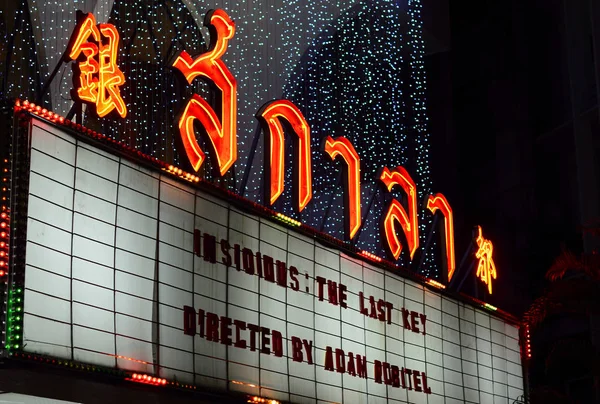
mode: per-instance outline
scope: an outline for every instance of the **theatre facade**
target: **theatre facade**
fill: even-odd
[[[423,146],[427,138],[417,79],[423,74],[418,63],[407,63],[413,105],[403,101],[399,89],[397,104],[413,111],[379,142],[345,132],[335,111],[324,114],[322,108],[336,104],[319,88],[316,105],[307,88],[315,84],[310,67],[331,62],[322,58],[331,38],[310,37],[304,57],[312,57],[299,74],[307,84],[299,94],[289,77],[276,97],[250,84],[261,71],[251,63],[241,78],[234,40],[272,49],[270,43],[257,43],[239,10],[207,9],[201,12],[182,1],[188,19],[204,29],[205,43],[194,53],[179,48],[167,61],[176,98],[154,105],[162,97],[141,92],[138,59],[119,56],[138,46],[122,21],[124,7],[115,2],[108,20],[91,11],[72,13],[73,22],[55,72],[64,64],[72,78],[72,108],[52,101],[53,74],[39,99],[12,98],[2,141],[3,175],[0,254],[3,319],[1,352],[9,371],[27,382],[0,384],[0,389],[77,402],[112,401],[326,403],[512,403],[526,393],[524,374],[528,348],[527,331],[516,318],[494,306],[452,290],[449,283],[459,271],[455,257],[453,213],[446,196],[431,189]],[[333,12],[334,28],[366,20],[373,30],[382,17],[409,16],[406,52],[418,61],[423,51],[418,41],[420,1],[403,4],[381,1],[372,8],[379,15],[367,15],[363,2]],[[494,264],[492,243],[477,226],[472,275],[490,295],[500,271]],[[375,127],[366,121],[385,122],[379,112],[358,118],[363,131]],[[378,72],[356,68],[361,81]],[[405,157],[384,160],[391,149]],[[154,37],[154,53],[166,45]],[[283,66],[277,75],[295,74]],[[272,64],[280,53],[268,54]],[[377,54],[379,45],[367,41]]]

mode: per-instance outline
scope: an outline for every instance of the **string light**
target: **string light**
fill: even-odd
[[[379,194],[375,180],[377,171],[385,164],[392,166],[403,165],[415,177],[419,200],[423,200],[431,189],[429,167],[429,137],[426,129],[425,98],[424,42],[422,36],[421,1],[412,1],[404,8],[393,0],[384,0],[376,2],[362,3],[346,11],[340,1],[333,8],[328,4],[310,4],[310,17],[306,23],[308,30],[298,30],[297,24],[288,24],[282,33],[286,49],[294,50],[281,55],[287,81],[283,98],[291,100],[301,109],[311,127],[312,143],[314,198],[301,214],[294,211],[291,193],[285,194],[273,208],[340,239],[344,237],[342,178],[331,174],[334,170],[331,164],[323,163],[319,142],[325,136],[346,136],[356,149],[361,159],[362,205],[366,214],[355,242],[356,247],[383,257],[384,250],[380,240],[380,218],[386,203]],[[434,240],[424,257],[422,268],[427,277],[439,277],[437,252]],[[282,21],[301,21],[306,9],[305,3],[291,2],[281,14]],[[431,217],[420,210],[419,225],[420,244],[425,247],[427,234],[432,222]],[[258,195],[265,183],[260,176],[252,176],[248,183],[247,197]],[[286,147],[287,164],[293,163],[292,148]],[[261,175],[262,159],[257,157],[252,161]],[[411,261],[407,254],[403,254],[397,262],[406,265]],[[292,170],[286,170],[286,183],[292,182]],[[309,42],[303,54],[301,45]],[[260,155],[263,151],[257,146],[256,154]]]
[[[427,279],[426,282],[428,284],[439,289],[445,289],[446,287],[445,285],[439,282],[432,279]]]
[[[167,384],[168,382],[166,379],[160,378],[150,375],[133,373],[130,378],[126,378],[126,380],[146,384],[154,385],[159,386],[163,386]]]
[[[277,213],[275,217],[276,219],[288,224],[298,227],[299,225],[300,227],[302,223],[284,215],[280,213]]]
[[[525,338],[524,351],[523,353],[526,359],[530,359],[532,355],[531,346],[531,341],[530,328],[528,324],[524,324],[524,330]]]
[[[181,383],[175,380],[170,381],[166,379],[147,374],[137,373],[133,373],[119,369],[102,366],[83,363],[77,361],[65,359],[60,359],[43,355],[19,352],[12,352],[11,356],[16,359],[41,363],[52,366],[56,366],[72,370],[103,374],[109,376],[117,377],[129,381],[163,387],[192,390],[197,390],[198,386],[191,384]]]
[[[5,343],[5,347],[9,352],[22,349],[22,340],[23,332],[22,328],[23,324],[23,289],[20,287],[13,287],[9,289],[7,303],[7,323]]]
[[[2,343],[5,349],[10,352],[21,349],[23,333],[22,327],[23,323],[22,319],[23,315],[23,291],[22,286],[14,282],[14,273],[12,277],[13,281],[10,280],[11,266],[11,218],[12,214],[9,202],[12,185],[10,163],[8,158],[4,158],[1,165],[2,169],[2,188],[0,191],[2,202],[0,208],[0,298],[6,298],[6,311],[5,322],[6,326],[2,331]]]
[[[380,234],[380,218],[388,201],[378,188],[376,174],[381,165],[405,167],[416,182],[419,203],[431,193],[425,89],[426,82],[420,0],[401,2],[390,0],[352,4],[345,1],[324,2],[292,0],[282,5],[267,4],[225,9],[236,24],[236,33],[222,59],[238,82],[237,146],[239,158],[223,179],[214,177],[211,160],[195,175],[255,202],[263,203],[264,175],[263,134],[254,116],[262,104],[271,99],[288,99],[299,107],[311,128],[311,151],[313,170],[313,198],[301,213],[295,211],[292,191],[292,141],[286,142],[286,191],[272,208],[284,215],[339,239],[344,239],[342,175],[320,150],[321,140],[327,136],[344,136],[352,143],[361,159],[361,184],[362,226],[352,241],[353,247],[384,257]],[[125,119],[113,116],[101,118],[86,113],[84,123],[87,128],[124,143],[135,150],[191,172],[180,155],[177,140],[177,115],[194,92],[209,100],[212,92],[200,79],[189,85],[171,65],[172,59],[183,50],[195,57],[207,50],[209,36],[201,21],[208,9],[189,8],[183,0],[146,2],[142,0],[117,1],[112,6],[81,10],[95,13],[98,22],[112,23],[121,35],[117,64],[124,74],[126,83],[120,90],[129,112]],[[15,30],[9,30],[4,42],[14,44],[7,77],[1,77],[0,97],[18,97],[34,100],[60,58],[75,25],[75,10],[58,1],[21,0],[17,9]],[[71,66],[61,66],[50,87],[50,96],[44,97],[42,106],[65,117],[71,108]],[[424,254],[421,270],[429,278],[439,278],[439,265],[443,257],[436,245],[436,235]],[[424,209],[419,209],[419,245],[424,248],[433,217]],[[406,268],[411,261],[405,249],[396,263]],[[43,49],[46,58],[38,67],[36,49]],[[203,142],[199,137],[200,147],[209,150]],[[37,20],[44,14],[48,21]]]
[[[34,99],[37,91],[40,87],[42,80],[42,66],[38,65],[40,44],[36,39],[33,29],[39,29],[39,25],[34,26],[28,7],[28,1],[20,0],[16,5],[14,15],[4,14],[2,19],[7,23],[6,29],[2,30],[4,35],[0,35],[0,54],[3,58],[3,69],[0,69],[0,100],[21,97]]]
[[[274,404],[281,404],[280,401],[272,399],[265,398],[257,396],[250,396],[247,401],[247,403],[255,403]]]
[[[427,197],[431,190],[430,168],[429,161],[430,138],[427,129],[426,96],[425,92],[426,84],[426,74],[424,62],[425,50],[425,43],[423,37],[423,25],[421,14],[423,6],[421,0],[409,0],[409,7],[408,12],[410,19],[408,37],[411,50],[410,63],[412,82],[412,94],[414,101],[413,111],[414,115],[413,129],[416,140],[416,164],[414,177],[417,185],[418,200],[422,201]],[[436,247],[435,229],[432,229],[434,236],[430,247],[427,251],[423,251],[424,257],[422,272],[427,278],[439,278],[440,272],[438,263],[439,252]],[[427,236],[427,231],[431,226],[433,218],[424,208],[420,213],[420,236],[423,247]]]
[[[382,258],[378,256],[367,251],[363,251],[365,250],[361,251],[360,250],[359,254],[369,259],[377,262],[381,262],[382,260]]]

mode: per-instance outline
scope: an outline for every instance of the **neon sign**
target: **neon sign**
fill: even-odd
[[[301,112],[292,102],[285,100],[276,100],[267,103],[261,107],[256,115],[262,126],[265,133],[265,149],[270,152],[265,154],[265,166],[266,176],[270,181],[266,198],[272,206],[282,193],[284,188],[284,129],[282,125],[282,120],[290,124],[297,137],[296,148],[297,161],[295,167],[295,183],[298,184],[296,191],[297,210],[302,211],[312,197],[312,184],[310,142],[310,128]]]
[[[198,171],[205,159],[205,155],[197,142],[193,126],[194,121],[198,120],[205,130],[209,140],[212,144],[213,160],[217,162],[221,176],[225,174],[237,159],[236,127],[237,121],[237,83],[232,74],[221,59],[227,48],[228,42],[233,36],[235,31],[235,25],[224,10],[210,10],[206,15],[204,25],[209,27],[211,42],[209,50],[193,60],[187,52],[182,51],[172,65],[181,72],[190,85],[196,77],[211,81],[221,93],[221,121],[215,111],[205,99],[195,93],[186,106],[179,120],[179,128],[182,142],[188,158],[194,170]]]
[[[445,196],[440,193],[435,195],[431,195],[428,197],[426,206],[433,215],[438,211],[444,216],[444,231],[442,235],[444,252],[446,256],[446,260],[444,262],[444,266],[447,273],[447,279],[449,283],[452,278],[455,270],[454,239],[454,232],[453,215],[452,210]]]
[[[400,254],[402,247],[397,235],[395,224],[399,223],[403,230],[407,241],[410,257],[412,259],[419,245],[418,230],[416,185],[406,170],[400,166],[391,171],[385,166],[381,172],[380,179],[390,193],[394,186],[398,185],[404,190],[408,197],[408,213],[397,199],[393,199],[389,205],[383,220],[383,232],[387,241],[387,247],[392,256],[397,260]]]
[[[75,65],[73,79],[76,89],[73,94],[76,99],[94,106],[99,117],[104,117],[114,109],[124,118],[128,113],[124,102],[121,96],[119,87],[125,83],[124,75],[116,63],[119,40],[119,33],[112,24],[96,24],[96,20],[92,13],[84,14],[78,11],[77,16],[78,21],[66,53],[68,60],[76,60],[80,63]]]
[[[476,252],[476,257],[479,261],[478,262],[476,276],[479,277],[482,282],[487,285],[489,294],[492,294],[492,279],[497,279],[497,271],[492,257],[493,251],[493,245],[490,240],[484,239],[482,235],[482,228],[477,225],[477,233],[476,241],[478,248]]]
[[[344,137],[339,137],[335,140],[328,135],[323,146],[324,150],[333,161],[337,156],[341,156],[345,163],[344,188],[346,196],[345,207],[346,227],[346,238],[351,239],[355,236],[361,225],[362,220],[361,213],[361,209],[360,168],[360,159],[353,145]]]
[[[223,9],[208,11],[203,22],[210,30],[210,45],[207,51],[193,58],[185,51],[179,52],[172,65],[190,85],[197,78],[208,81],[216,91],[218,106],[212,105],[198,94],[194,94],[181,111],[178,121],[180,140],[192,169],[198,171],[206,159],[205,153],[199,145],[194,125],[197,121],[202,127],[201,135],[210,146],[211,160],[215,170],[223,177],[237,160],[237,81],[222,59],[235,32],[235,24]],[[265,200],[266,204],[273,205],[284,191],[285,153],[286,130],[293,133],[295,157],[294,166],[294,198],[297,212],[301,212],[312,200],[312,174],[311,129],[301,110],[289,100],[273,100],[266,103],[255,113],[264,133]],[[78,59],[76,89],[78,100],[95,104],[97,113],[101,118],[114,109],[124,118],[126,114],[126,108],[118,89],[124,82],[123,74],[116,65],[116,59],[119,35],[115,27],[109,24],[96,25],[94,15],[78,12],[78,23],[67,52],[69,59]],[[411,261],[419,247],[419,234],[416,184],[404,167],[399,166],[391,170],[383,166],[378,178],[390,194],[398,185],[405,195],[403,199],[391,198],[382,217],[380,228],[384,246],[393,260],[398,260],[403,248],[407,249]],[[354,239],[362,226],[361,197],[360,157],[351,142],[343,136],[336,137],[325,136],[322,142],[322,152],[334,162],[339,156],[343,160],[345,237],[348,241]],[[447,273],[447,283],[451,280],[456,269],[453,212],[445,196],[438,193],[424,200],[423,207],[433,215],[440,214],[443,218],[442,244],[445,257],[442,261]],[[492,243],[482,238],[479,227],[477,276],[492,290],[491,280],[496,279],[497,273],[492,257]],[[375,254],[362,251],[366,257],[381,261]],[[292,219],[286,218],[287,222],[302,225]]]

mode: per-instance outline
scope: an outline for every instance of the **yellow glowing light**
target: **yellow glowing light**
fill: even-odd
[[[96,112],[99,117],[104,117],[114,109],[124,118],[128,112],[120,93],[120,87],[124,85],[125,81],[123,73],[116,64],[118,45],[120,37],[116,28],[111,24],[102,24],[96,25],[96,20],[92,13],[83,14],[83,18],[78,24],[68,54],[69,60],[79,60],[74,73],[79,76],[79,86],[76,90],[78,98],[82,101],[95,104]]]
[[[446,286],[443,284],[439,282],[432,279],[427,279],[427,281],[426,282],[432,286],[433,286],[439,289],[445,289]]]
[[[479,261],[478,262],[476,276],[480,278],[483,283],[487,285],[489,294],[492,294],[492,279],[497,279],[497,271],[492,257],[493,251],[493,245],[490,240],[484,239],[482,235],[482,230],[480,226],[477,226],[478,234],[476,241],[478,248],[476,253],[476,257]]]

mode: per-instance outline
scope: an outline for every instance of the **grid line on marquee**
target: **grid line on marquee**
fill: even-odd
[[[153,199],[159,203],[160,199],[137,189],[124,184],[119,177],[115,180],[101,176],[96,173],[81,167],[75,161],[75,164],[71,164],[55,157],[42,150],[32,147],[31,149],[51,159],[56,160],[59,164],[63,164],[70,167],[96,177],[102,180],[127,189],[142,195],[142,196]],[[110,200],[78,188],[76,183],[72,186],[57,181],[51,177],[46,176],[45,174],[32,169],[30,172],[46,178],[54,182],[89,195],[106,202],[127,208],[126,206],[120,205],[115,196],[115,201]],[[148,175],[141,171],[137,171],[140,173],[146,175],[153,180],[160,184],[161,178]],[[124,165],[128,167],[123,161],[125,161],[123,158],[118,161],[112,161],[119,166]],[[170,205],[176,208],[180,209],[178,206]],[[164,177],[161,173],[160,177]],[[138,212],[138,213],[142,214],[144,213]],[[168,203],[163,201],[163,203]],[[144,215],[150,217],[152,216]]]
[[[42,295],[50,298],[53,299],[64,301],[65,303],[69,303],[69,300],[64,298],[53,295],[46,292],[41,291],[31,288],[25,288],[25,290],[30,292],[36,294]],[[55,321],[64,322],[61,320],[59,320],[55,318],[45,317],[40,314],[25,310],[24,309],[24,313],[34,315],[38,317],[44,318]]]
[[[155,322],[115,310],[108,309],[77,300],[73,300],[72,303],[76,303],[80,305],[104,311],[111,314],[115,315],[119,315],[142,321],[149,323],[155,323]],[[44,295],[53,299],[62,300],[67,302],[67,299],[62,298],[34,289],[26,288],[26,290],[37,294]],[[58,319],[41,315],[41,314],[29,311],[25,311],[25,313],[31,315],[49,320],[54,321],[60,322],[66,324],[70,324]],[[114,334],[134,339],[145,342],[152,343],[152,341],[146,340],[128,335],[119,333],[115,331]],[[87,325],[79,324],[73,322],[73,324],[85,328],[96,329]],[[172,328],[179,329],[176,327],[168,326]]]
[[[104,330],[80,324],[73,323],[73,326],[84,328],[108,334],[113,334]],[[284,373],[273,370],[260,368],[260,367],[247,364],[240,362],[235,362],[241,365],[275,373],[284,374]],[[109,356],[114,356],[113,354],[96,351],[74,345],[73,348],[102,354]],[[120,334],[115,332],[114,335],[130,339],[138,340],[142,342],[146,342],[151,343],[151,342],[123,334]],[[185,352],[191,353],[193,352],[176,347],[167,345],[159,344],[161,346]],[[196,356],[201,356],[221,360],[220,358],[194,352],[192,353]],[[161,367],[190,373],[181,369],[161,365]],[[307,380],[312,382],[313,380],[294,375],[290,377]],[[328,386],[336,386],[327,383],[316,381],[316,383]],[[60,322],[66,325],[72,325],[67,323],[57,320],[45,318],[52,321]],[[219,378],[210,375],[198,374],[205,377]],[[46,318],[44,317],[29,313],[35,317]],[[349,390],[360,392],[362,391],[349,388]],[[285,358],[289,360],[291,357],[284,355]],[[369,378],[370,381],[375,379]]]
[[[288,318],[288,297],[289,291],[286,284],[286,288],[284,298],[285,298],[284,302],[285,306],[284,310],[285,322],[285,328],[286,342],[285,347],[286,355],[287,391],[287,396],[288,402],[290,399],[290,393],[291,389],[290,382],[290,376],[289,351],[289,346],[288,339],[289,335]],[[289,262],[289,231],[286,237],[286,249],[285,247],[286,255],[286,262]],[[230,227],[229,224],[230,216],[231,218],[230,212],[228,212],[228,228]],[[260,232],[260,226],[259,229]],[[287,267],[286,270],[287,273]]]
[[[46,127],[51,125],[34,116],[30,116],[29,118],[32,125],[32,131],[33,127],[45,132],[50,135],[66,142],[70,143],[74,145],[77,141],[77,138],[76,138],[70,134],[60,133],[59,134],[49,131]]]
[[[57,157],[43,150],[38,149],[32,146],[29,151],[30,151],[30,161],[34,161],[38,159],[52,161],[56,166],[54,167],[59,167],[64,166],[63,168],[73,169],[73,170],[77,168],[76,164],[68,162]],[[29,170],[35,172],[35,169],[31,168],[33,169]],[[77,147],[75,145],[74,150],[77,150]],[[69,185],[62,183],[65,185]]]
[[[138,317],[125,313],[104,309],[104,310],[125,316],[138,319],[142,321],[154,323],[157,323],[155,322]],[[179,330],[179,328],[177,327],[166,324],[160,324],[163,326]],[[177,310],[181,310],[177,307],[165,304],[161,304],[161,306],[167,306]],[[98,308],[103,310],[103,308],[91,305],[82,302],[78,302],[89,306]],[[324,348],[316,346],[314,347],[324,352]],[[264,316],[272,317],[277,319],[279,318],[263,313]],[[253,309],[248,309],[244,307],[236,305],[232,303],[232,305],[249,310]],[[125,336],[129,338],[138,339],[130,336],[123,335],[121,336]],[[168,347],[175,348],[168,345],[162,345]],[[323,333],[330,334],[324,331],[320,331]],[[476,364],[478,362],[473,362],[469,361],[469,362]],[[292,324],[299,325],[299,324],[291,322]],[[150,342],[152,341],[141,340],[146,342]],[[289,340],[286,336],[284,339]],[[374,362],[368,361],[369,364]],[[329,335],[335,336],[335,334],[331,334]],[[407,344],[411,344],[408,341]],[[123,293],[122,291],[118,293]],[[389,336],[387,337],[394,338]],[[483,365],[486,367],[488,366]],[[131,295],[134,296],[136,295]],[[78,325],[81,326],[83,325]],[[375,347],[370,347],[373,348]],[[188,352],[190,351],[185,351]],[[289,356],[284,356],[287,357]]]
[[[257,321],[259,327],[261,325],[260,306],[261,283],[258,281],[257,288],[257,292],[258,296],[257,301],[258,308]],[[259,353],[258,358],[258,376],[259,396],[260,394],[260,386],[262,381],[261,378],[261,373],[260,369],[262,368],[261,363],[261,357]],[[261,245],[260,236],[262,228],[259,222],[258,229],[258,249],[260,250]],[[227,227],[227,237],[230,238],[231,236],[231,229]],[[226,279],[228,284],[227,288],[229,289],[229,271],[228,269]],[[228,377],[229,375],[229,365],[228,367]],[[227,306],[231,305],[228,301]]]
[[[44,225],[48,226],[57,230],[65,233],[72,234],[71,232],[67,231],[56,225],[37,218],[35,217],[28,216],[27,220],[31,220]],[[28,237],[27,241],[33,241],[35,240],[30,240]],[[96,240],[90,239],[94,242]],[[69,213],[73,213],[71,210]]]
[[[36,186],[40,186],[41,188],[48,187],[53,187],[53,195],[50,196],[54,197],[63,193],[73,192],[73,188],[69,186],[54,180],[54,179],[43,174],[38,173],[34,171],[30,171],[30,186],[34,185],[34,181]],[[62,207],[68,210],[73,207],[64,206],[59,203],[54,201],[49,201],[54,204]],[[43,185],[39,184],[41,183],[46,183]],[[47,200],[47,198],[43,198],[41,199]],[[56,192],[58,188],[60,191]]]
[[[444,354],[443,348],[444,338],[443,334],[441,334],[442,348],[440,354],[441,358],[442,378],[441,384],[442,386],[443,395],[446,399],[447,396],[446,391],[446,384],[444,371],[446,368],[445,364],[446,358]],[[443,307],[443,299],[439,300],[441,301],[440,311],[442,311]],[[440,317],[440,321],[442,321],[443,317],[443,312],[442,312]]]
[[[137,274],[131,273],[117,269],[116,269],[117,271],[124,272],[131,274],[133,276],[134,276],[146,279],[150,281],[153,281],[153,279],[144,277]],[[167,286],[168,286],[179,289],[179,288],[173,286],[159,281],[158,282]],[[86,260],[85,258],[79,257],[77,258],[83,259],[90,262],[93,262],[93,261]],[[132,296],[143,298],[142,296],[133,295],[132,293]],[[348,307],[349,310],[355,310],[354,308]],[[310,293],[312,294],[315,299],[316,297],[317,296],[313,293]],[[325,317],[329,317],[326,314],[321,314]],[[203,275],[195,274],[196,276],[200,276],[204,277]],[[180,289],[180,290],[188,292],[190,292],[184,289]],[[338,321],[337,319],[335,318],[330,317],[332,319]],[[392,336],[388,336],[391,338],[396,339],[396,338]],[[103,264],[95,263],[94,261],[94,263],[98,265],[102,265]],[[219,282],[221,281],[215,280],[212,281]],[[237,287],[238,286],[232,285],[230,286],[235,287]],[[45,270],[46,269],[40,268],[41,270]],[[406,342],[406,343],[410,344],[410,342]],[[507,347],[506,347],[506,349],[511,349]],[[96,241],[92,239],[90,239],[93,241]],[[62,276],[62,275],[57,274],[57,275]],[[404,299],[410,299],[408,298],[404,297],[406,298]],[[451,356],[455,356],[450,354],[449,354]],[[483,366],[487,367],[488,366],[482,365]],[[111,268],[112,269],[111,267],[107,267],[107,268]],[[95,285],[95,284],[93,285],[98,286],[100,285]],[[248,292],[251,293],[255,293],[253,292]],[[343,321],[344,320],[339,320],[339,321]],[[126,251],[128,250],[124,250],[122,251]],[[270,299],[268,296],[266,297]],[[144,257],[146,256],[141,255]],[[510,336],[506,336],[509,337],[510,339]],[[84,236],[79,236],[82,237]],[[83,237],[86,238],[88,237]],[[76,279],[78,278],[73,278]],[[449,313],[444,313],[447,314]],[[464,320],[467,321],[469,320]],[[42,223],[44,223],[43,221]],[[46,248],[48,248],[47,246]],[[74,256],[76,256],[75,254]],[[169,265],[168,263],[167,265]],[[54,274],[56,274],[55,272]],[[224,303],[226,303],[225,301]],[[241,307],[240,305],[239,307]],[[349,322],[348,324],[350,324]],[[474,322],[473,324],[475,324]],[[398,323],[397,325],[399,325]],[[406,341],[402,341],[404,342]]]
[[[38,247],[46,249],[51,251],[66,256],[64,257],[69,257],[72,255],[45,245],[44,245],[32,240],[27,240],[27,243],[30,243],[35,245]],[[39,269],[40,269],[51,271],[45,268],[39,267]],[[31,264],[26,262],[26,265],[33,265]],[[59,275],[61,274],[56,274]]]
[[[63,206],[39,196],[31,193],[29,193],[29,196],[32,197],[42,205],[47,204],[54,208],[58,208],[63,214],[71,216],[73,212],[72,209],[65,208]],[[55,224],[48,223],[44,221],[41,217],[38,217],[38,212],[32,215],[30,211],[34,210],[32,207],[31,198],[28,205],[29,214],[28,217],[29,218],[35,219],[40,222],[51,225],[65,231],[70,232],[71,229],[67,230]],[[46,206],[45,208],[47,209],[50,207]]]
[[[196,340],[195,335],[192,341],[192,350],[194,353],[192,359],[192,368],[194,376],[193,377],[194,382],[196,382],[197,375],[196,362],[196,356],[195,358],[196,350]],[[194,292],[196,287],[196,277],[194,273],[192,275],[192,292]],[[195,272],[195,265],[197,257],[194,253],[192,256],[192,271]],[[192,293],[192,307],[196,307],[195,295],[196,294]],[[198,204],[194,203],[194,210],[193,214],[194,220],[194,224],[195,226],[195,221],[197,205]],[[226,379],[229,379],[228,371],[226,371]],[[228,391],[229,389],[228,382],[226,387]],[[196,198],[196,195],[193,197]]]
[[[460,363],[460,374],[462,382],[463,397],[466,401],[467,392],[467,387],[465,381],[465,375],[463,355],[464,350],[464,346],[462,341],[463,335],[461,331],[461,321],[460,319],[461,307],[459,304],[458,312],[459,316],[458,325],[458,331],[457,329],[458,334],[460,350],[461,354]]]
[[[199,276],[205,278],[210,279],[216,282],[222,283],[224,283],[220,281],[209,277],[203,276],[205,275],[196,274],[196,276]],[[326,314],[319,314],[319,315],[330,318],[330,319],[338,321],[338,319],[334,317],[331,317]],[[288,305],[301,309],[303,309],[303,307],[297,306],[291,303],[288,303]],[[359,311],[351,307],[348,307],[347,310],[348,310]],[[313,298],[317,298],[316,293],[315,295],[312,291],[311,294]],[[391,338],[395,339],[399,341],[403,341],[391,336],[388,337]],[[235,285],[230,285],[233,287],[239,288],[239,287]],[[393,324],[399,325],[401,324],[397,323],[393,322]],[[377,331],[372,331],[372,332],[380,334],[381,333],[375,332]],[[254,293],[256,292],[249,291],[249,293]],[[346,322],[344,323],[348,324],[353,325],[350,323]],[[244,273],[240,275],[244,276]],[[255,311],[252,309],[248,309],[253,311]],[[408,342],[406,343],[410,344],[412,343]],[[207,296],[205,297],[209,297],[211,296]],[[268,296],[266,297],[270,299]],[[449,356],[453,356],[455,355],[451,355]],[[202,295],[201,293],[198,294]],[[343,320],[340,321],[344,322]],[[396,310],[398,309],[393,309]],[[333,335],[335,334],[330,334]],[[506,348],[509,349],[511,348]]]
[[[95,154],[104,158],[117,162],[122,159],[118,156],[112,154],[97,147],[92,145],[84,140],[86,138],[78,138],[76,139],[78,147],[83,148]]]
[[[62,324],[69,326],[71,325],[71,323],[52,318],[50,318],[33,313],[27,312],[23,312],[27,315],[43,319]],[[28,340],[24,340],[24,343],[28,342],[26,341]],[[42,343],[46,343],[44,342],[42,341]],[[56,345],[58,344],[54,344],[52,345]],[[39,342],[41,341],[36,341]],[[59,345],[62,346],[64,345]],[[68,346],[63,346],[66,347]]]
[[[75,163],[75,166],[83,171],[84,171],[100,178],[107,181],[113,182],[112,177],[107,174],[105,174],[101,171],[96,172],[91,170],[88,166],[86,159],[91,159],[95,157],[101,160],[105,160],[104,165],[113,167],[113,168],[117,167],[117,179],[119,178],[118,169],[120,162],[119,160],[110,159],[95,152],[85,147],[81,147],[81,141],[78,141],[76,149],[77,151],[77,155]]]

